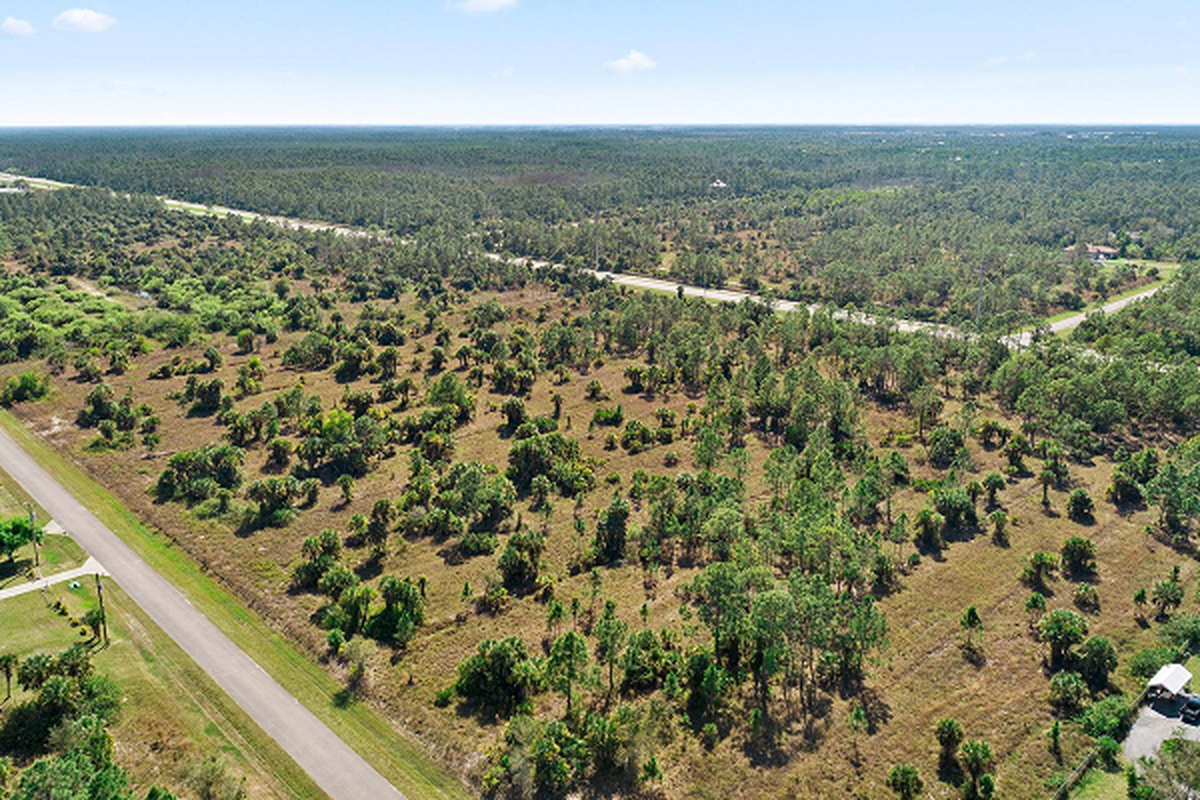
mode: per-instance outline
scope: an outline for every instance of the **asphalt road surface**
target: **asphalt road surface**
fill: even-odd
[[[0,464],[67,532],[91,556],[98,560],[127,594],[334,800],[402,800],[404,796],[263,670],[161,576],[84,507],[6,433],[0,429]]]

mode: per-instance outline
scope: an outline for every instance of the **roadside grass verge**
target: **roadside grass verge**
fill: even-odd
[[[247,795],[256,797],[305,798],[327,797],[297,764],[234,703],[224,692],[109,579],[104,584],[110,643],[103,647],[92,646],[92,659],[98,671],[113,678],[121,689],[123,701],[121,716],[113,731],[119,762],[128,771],[139,796],[155,783],[178,792],[186,791],[191,770],[214,755],[237,774],[245,775]],[[0,601],[0,613],[5,619],[3,649],[23,658],[36,652],[55,654],[76,643],[92,641],[90,631],[77,622],[85,612],[97,605],[95,583],[84,579],[76,590],[63,585],[52,587],[47,601],[39,591]],[[15,687],[13,702],[26,700],[28,695]],[[59,613],[47,603],[62,601],[64,613]]]
[[[9,412],[0,412],[0,425],[90,511],[163,576],[269,674],[409,798],[466,798],[463,786],[365,704],[334,705],[342,687],[309,658],[221,586],[194,561],[165,537],[145,526],[114,497],[44,441],[32,434]]]

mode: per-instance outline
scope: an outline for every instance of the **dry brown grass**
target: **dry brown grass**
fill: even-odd
[[[1124,659],[1156,638],[1134,620],[1132,594],[1182,564],[1191,609],[1194,564],[1141,532],[1155,514],[1145,510],[1121,517],[1103,498],[1112,465],[1100,458],[1093,464],[1071,464],[1072,482],[1089,488],[1098,505],[1095,524],[1082,527],[1065,516],[1066,492],[1052,492],[1054,514],[1044,514],[1033,476],[1010,482],[1000,501],[1013,519],[1008,547],[997,546],[985,535],[950,544],[941,560],[927,558],[882,602],[891,628],[890,646],[865,683],[875,730],[855,743],[845,720],[855,698],[832,697],[820,717],[787,719],[776,751],[756,754],[743,739],[746,697],[736,699],[730,711],[735,730],[709,753],[692,735],[681,735],[658,756],[667,773],[662,791],[675,797],[879,797],[888,767],[903,760],[917,765],[935,796],[955,796],[951,786],[937,781],[934,722],[945,715],[960,718],[969,736],[988,740],[998,756],[996,771],[1006,798],[1035,798],[1047,793],[1042,782],[1061,769],[1048,752],[1044,733],[1052,722],[1042,646],[1029,636],[1023,604],[1030,590],[1019,582],[1022,559],[1034,550],[1057,551],[1068,535],[1083,534],[1097,541],[1101,610],[1088,618],[1091,631],[1112,637]],[[146,520],[168,534],[279,629],[319,659],[324,635],[310,619],[322,603],[317,596],[287,593],[288,580],[303,538],[326,527],[345,531],[350,512],[367,513],[376,498],[400,496],[407,478],[408,460],[403,451],[357,483],[355,501],[346,509],[335,486],[322,489],[319,502],[290,525],[238,537],[223,523],[199,520],[180,505],[156,505],[147,492],[170,453],[216,439],[224,431],[209,418],[188,418],[165,394],[180,389],[185,378],[149,382],[145,376],[174,353],[158,352],[138,358],[131,374],[108,378],[119,396],[129,389],[163,416],[160,452],[148,457],[140,449],[94,456],[82,449],[93,435],[70,424],[90,386],[57,378],[52,400],[18,409],[25,422],[79,462]],[[434,694],[450,682],[456,665],[485,638],[519,633],[536,651],[545,633],[545,607],[532,598],[517,599],[499,617],[471,614],[461,622],[463,582],[479,590],[499,555],[449,563],[438,544],[419,539],[387,556],[382,574],[428,575],[428,624],[404,653],[376,661],[372,700],[396,725],[418,737],[451,769],[478,776],[483,751],[494,744],[500,727],[433,707]],[[603,477],[616,472],[627,489],[633,470],[670,474],[692,468],[689,443],[656,447],[638,455],[605,450],[603,431],[587,434],[594,404],[583,397],[588,380],[598,379],[630,417],[651,422],[655,408],[666,405],[684,417],[690,398],[678,393],[652,399],[621,393],[625,360],[609,359],[598,369],[555,387],[549,374],[540,377],[528,402],[533,413],[550,413],[552,391],[564,396],[562,426],[598,461],[598,486],[578,511],[591,523],[612,494]],[[650,625],[682,629],[688,642],[703,641],[702,625],[682,617],[676,592],[695,575],[689,568],[663,572],[648,589],[636,564],[604,571],[603,595],[616,599],[630,625],[640,625],[636,610],[648,602]],[[587,575],[568,575],[567,564],[577,547],[572,500],[555,499],[545,557],[559,598],[588,600]],[[509,442],[499,437],[501,395],[478,391],[476,417],[456,435],[458,457],[506,466]],[[265,392],[238,403],[248,409],[301,381],[331,407],[345,390],[327,373],[294,373],[279,369],[279,357],[296,336],[287,335],[258,353],[269,369]],[[969,604],[977,606],[986,626],[984,663],[972,665],[960,650],[958,619]],[[888,431],[912,431],[913,421],[895,412],[869,407],[865,416],[867,436],[876,445]],[[750,436],[748,494],[761,502],[765,489],[761,468],[771,444]],[[527,310],[522,324],[533,327],[533,312],[545,302],[564,302],[543,289],[501,295],[501,302]],[[235,353],[232,340],[218,335],[212,341],[227,357],[219,376],[231,387],[246,356]],[[971,442],[977,478],[1001,466],[1001,457]],[[897,495],[894,512],[914,514],[926,499],[910,489]],[[1051,606],[1071,605],[1071,583],[1054,580]],[[1063,744],[1067,767],[1085,748],[1069,727]],[[917,476],[935,474],[919,462],[920,445],[904,450]],[[247,476],[255,476],[265,459],[260,446],[247,458]],[[431,348],[432,335],[405,345],[400,364],[411,362],[418,341]],[[553,711],[560,700],[547,694],[537,698],[541,714]],[[671,449],[680,453],[680,466],[665,469],[662,456]],[[526,522],[538,526],[542,519],[523,503],[518,506]],[[352,566],[363,566],[368,555],[362,550],[347,553]],[[1122,666],[1115,679],[1127,692],[1135,688]],[[462,327],[460,312],[445,319],[454,333]],[[184,360],[199,357],[200,346],[183,352]],[[370,381],[359,380],[348,388],[366,389]]]

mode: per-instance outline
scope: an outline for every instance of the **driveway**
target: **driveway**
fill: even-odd
[[[99,560],[128,596],[212,678],[250,717],[289,754],[333,800],[402,800],[404,796],[312,713],[281,686],[178,591],[70,494],[5,432],[0,429],[0,464],[37,502],[59,522],[91,557]]]
[[[31,592],[38,591],[63,582],[80,579],[97,575],[108,575],[99,562],[90,556],[81,567],[53,574],[22,584],[0,590],[0,600]]]
[[[1141,757],[1154,757],[1161,743],[1170,738],[1182,738],[1200,742],[1200,726],[1184,723],[1180,717],[1180,710],[1183,704],[1183,699],[1173,701],[1156,701],[1143,706],[1124,743],[1124,750],[1127,761],[1134,765]]]

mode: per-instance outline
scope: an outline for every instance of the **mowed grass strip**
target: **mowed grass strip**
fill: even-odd
[[[411,799],[468,797],[462,785],[366,705],[356,703],[337,708],[333,698],[341,689],[322,669],[221,586],[194,561],[165,538],[142,524],[123,504],[45,442],[31,433],[10,412],[0,412],[0,425],[90,511],[180,591],[226,635],[395,786]]]
[[[326,797],[305,772],[230,699],[111,579],[105,581],[105,601],[111,643],[91,651],[97,671],[114,679],[121,689],[123,700],[121,717],[113,730],[118,762],[127,770],[139,794],[158,784],[182,792],[187,785],[189,770],[214,754],[246,778],[246,790],[252,797],[306,798]],[[84,578],[77,589],[60,584],[50,589],[49,602],[60,599],[68,614],[57,613],[39,591],[0,601],[5,651],[23,658],[37,652],[55,654],[78,642],[90,642],[90,632],[81,625],[70,623],[98,604],[94,582]],[[15,686],[14,703],[27,699]]]

